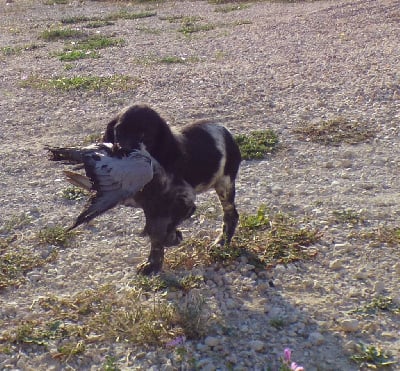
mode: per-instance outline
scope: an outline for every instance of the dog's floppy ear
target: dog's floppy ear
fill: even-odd
[[[157,135],[156,147],[153,150],[153,155],[167,171],[174,171],[178,170],[179,165],[182,160],[182,155],[183,155],[180,144],[168,125],[162,118],[162,123],[160,123]]]
[[[115,143],[115,141],[114,128],[118,121],[118,117],[115,118],[107,124],[106,130],[102,138],[103,142],[108,143]]]

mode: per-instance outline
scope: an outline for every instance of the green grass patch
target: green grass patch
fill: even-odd
[[[40,35],[41,38],[47,41],[54,41],[70,39],[75,38],[80,38],[87,37],[86,33],[80,30],[65,28],[60,28],[56,29],[50,29],[43,31]]]
[[[124,342],[161,346],[183,334],[188,338],[194,338],[204,335],[204,331],[209,331],[209,318],[205,310],[205,301],[199,295],[189,295],[182,303],[176,304],[166,300],[163,294],[152,293],[148,294],[136,286],[113,287],[111,284],[79,292],[70,296],[55,296],[41,297],[35,304],[41,312],[40,316],[23,322],[19,321],[12,326],[5,328],[0,335],[0,347],[6,349],[27,344],[34,344],[45,347],[50,344],[57,348],[57,352],[52,351],[52,357],[64,360],[83,354],[89,349],[105,343]],[[154,278],[148,278],[149,282]]]
[[[21,82],[21,86],[26,87],[43,90],[53,90],[70,91],[74,90],[95,91],[123,91],[132,90],[140,83],[139,79],[123,75],[115,75],[110,77],[90,76],[62,77],[55,77],[50,79],[36,76],[31,76]]]
[[[250,132],[249,134],[240,134],[235,136],[235,140],[239,146],[243,159],[247,160],[262,159],[268,154],[272,152],[276,149],[278,142],[278,138],[275,132],[269,129],[267,130]]]
[[[375,137],[376,131],[364,123],[347,119],[343,117],[338,117],[333,119],[314,123],[304,123],[293,131],[298,137],[303,140],[329,145],[337,146],[343,143],[352,144],[356,144],[368,141]]]
[[[372,314],[376,314],[380,312],[392,313],[393,314],[400,315],[400,306],[394,301],[392,297],[388,296],[379,296],[372,299],[370,303],[366,304],[363,306],[352,311],[350,313]]]
[[[21,241],[21,238],[14,235],[10,237],[0,238],[0,290],[12,286],[18,286],[24,283],[26,279],[25,274],[34,269],[41,267],[49,262],[54,261],[57,256],[56,250],[46,257],[43,257],[38,254],[36,248],[25,246],[26,241]]]
[[[89,194],[89,192],[80,188],[73,186],[72,186],[65,188],[62,192],[62,197],[68,200],[75,201],[80,201],[88,198]]]
[[[75,231],[68,231],[64,228],[60,226],[56,226],[52,227],[48,227],[41,229],[38,233],[37,238],[40,244],[47,244],[54,245],[60,247],[68,247],[75,235]]]
[[[400,227],[387,226],[383,225],[373,229],[369,230],[356,231],[350,236],[354,238],[359,238],[370,242],[377,246],[382,244],[386,244],[390,246],[396,246],[400,245]]]
[[[57,53],[57,55],[61,61],[72,61],[80,59],[89,58],[99,58],[100,54],[96,51],[106,48],[116,46],[121,46],[125,43],[123,39],[110,38],[98,35],[99,36],[92,36],[80,41],[74,42],[66,47],[64,49],[62,52]]]
[[[177,31],[187,36],[198,32],[201,32],[213,30],[215,26],[211,24],[200,23],[201,19],[200,17],[184,17],[180,19],[181,27]]]
[[[397,363],[393,359],[392,355],[384,350],[378,346],[361,343],[358,347],[358,353],[350,357],[350,358],[361,366],[374,369],[385,367],[389,367]]]
[[[42,47],[44,46],[40,44],[36,44],[32,43],[34,44],[28,44],[20,46],[9,46],[1,47],[0,49],[0,53],[4,56],[11,56],[20,54],[24,51],[31,51]]]
[[[111,14],[102,18],[103,20],[114,21],[121,19],[130,20],[140,19],[152,17],[156,16],[157,14],[156,12],[146,11],[141,12],[137,12],[119,11],[121,12]]]
[[[338,210],[334,210],[333,213],[334,221],[339,224],[345,224],[356,225],[361,223],[365,220],[364,219],[359,211],[357,211],[350,209],[342,209]]]
[[[229,246],[214,245],[209,237],[200,239],[194,238],[185,240],[179,247],[168,250],[166,257],[166,265],[174,270],[179,269],[189,270],[201,266],[207,266],[217,262],[230,262],[241,256],[246,256],[251,263],[259,267],[270,267],[279,264],[286,264],[297,261],[312,259],[316,254],[316,250],[309,248],[321,239],[321,234],[318,230],[308,226],[283,213],[269,214],[264,206],[260,206],[255,214],[246,214],[241,217],[239,227],[234,238]]]

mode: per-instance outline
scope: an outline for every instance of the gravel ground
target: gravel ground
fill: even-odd
[[[17,237],[29,244],[29,237],[45,226],[69,225],[82,207],[82,203],[68,202],[59,195],[66,186],[62,179],[61,167],[47,161],[43,145],[72,145],[101,131],[116,112],[130,103],[146,102],[161,113],[171,124],[178,126],[196,119],[211,119],[224,123],[236,134],[269,127],[277,131],[281,148],[265,160],[243,162],[238,182],[237,202],[240,213],[254,213],[260,204],[308,220],[323,233],[315,259],[273,268],[257,274],[244,258],[226,267],[214,265],[194,271],[205,277],[204,283],[190,294],[204,297],[209,309],[224,325],[212,329],[200,340],[187,340],[180,350],[186,352],[180,362],[177,350],[167,347],[137,346],[127,342],[106,342],[88,347],[85,353],[62,361],[52,356],[52,351],[37,345],[17,344],[0,352],[0,369],[29,370],[90,370],[105,369],[106,356],[112,355],[119,369],[158,370],[190,369],[211,370],[279,370],[279,358],[287,346],[293,350],[293,358],[307,370],[350,370],[367,369],[349,360],[361,341],[393,354],[393,369],[400,370],[400,330],[398,314],[386,311],[364,316],[353,312],[380,296],[391,297],[395,305],[400,306],[400,255],[398,243],[355,236],[399,227],[400,207],[399,153],[400,101],[400,4],[397,0],[327,1],[288,3],[254,2],[228,12],[216,12],[219,6],[203,1],[174,1],[141,3],[78,1],[55,5],[33,0],[15,0],[1,6],[0,18],[1,140],[3,144],[0,150],[2,237],[7,238],[7,226],[22,215],[30,215],[30,224],[15,230]],[[44,309],[35,304],[40,298],[52,296],[72,297],[77,292],[107,284],[122,288],[135,276],[135,265],[147,258],[148,243],[137,236],[144,222],[140,211],[120,208],[100,217],[93,226],[82,229],[73,248],[59,249],[57,260],[27,273],[26,283],[0,291],[0,325],[3,333],[19,324],[45,316]],[[124,39],[126,45],[100,50],[101,58],[62,62],[53,54],[63,49],[65,41],[44,41],[39,35],[47,28],[60,26],[60,19],[75,16],[99,17],[122,10],[157,12],[155,16],[136,20],[120,19],[105,27],[87,30]],[[300,139],[295,130],[308,123],[340,118],[372,126],[376,133],[374,139],[358,144],[324,145]],[[138,81],[131,89],[107,91],[63,91],[22,86],[37,77],[47,78],[80,75],[106,76],[127,75]],[[214,234],[220,222],[197,217],[184,225],[184,236]],[[202,24],[211,24],[215,28],[188,36],[177,31],[181,25],[176,16],[199,16]],[[199,196],[199,205],[213,212],[215,199],[209,194]],[[161,63],[160,58],[179,56],[186,63]],[[338,221],[338,215],[348,216],[351,210],[357,223]],[[275,287],[267,285],[272,276]],[[278,318],[283,327],[275,326]]]

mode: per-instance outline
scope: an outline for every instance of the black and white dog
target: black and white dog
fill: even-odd
[[[223,210],[223,230],[217,241],[221,245],[230,243],[239,218],[235,205],[235,181],[241,160],[240,150],[229,131],[223,126],[214,123],[200,122],[183,127],[180,131],[173,131],[157,112],[145,105],[135,105],[122,110],[107,126],[103,140],[126,150],[138,149],[145,150],[158,162],[162,171],[134,197],[135,201],[144,211],[146,219],[145,233],[149,235],[151,242],[151,249],[148,261],[140,266],[139,272],[147,275],[161,271],[164,258],[164,247],[180,244],[183,235],[176,228],[184,220],[190,217],[195,210],[195,194],[214,188],[220,200]]]

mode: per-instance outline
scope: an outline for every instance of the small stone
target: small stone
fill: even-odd
[[[323,344],[325,340],[324,336],[321,333],[317,332],[312,332],[311,334],[310,332],[308,339],[311,343],[311,344],[315,345],[319,345]]]
[[[368,274],[364,268],[360,268],[355,274],[355,278],[357,279],[364,280],[368,278]]]
[[[330,261],[329,267],[330,269],[337,270],[341,269],[343,266],[343,264],[341,260],[340,259],[336,259],[331,262]]]
[[[217,346],[220,342],[220,339],[217,337],[207,336],[205,339],[204,343],[209,347],[213,347]]]
[[[259,352],[263,350],[264,348],[264,342],[263,342],[259,340],[255,340],[250,342],[250,346],[253,351]]]
[[[271,187],[271,193],[275,196],[279,196],[283,194],[283,188],[279,186],[275,185]]]
[[[342,330],[346,332],[354,332],[358,330],[359,326],[359,321],[355,319],[345,319],[340,322],[340,323]]]
[[[380,281],[376,281],[374,285],[374,289],[375,293],[380,294],[382,294],[385,289],[384,283]]]

